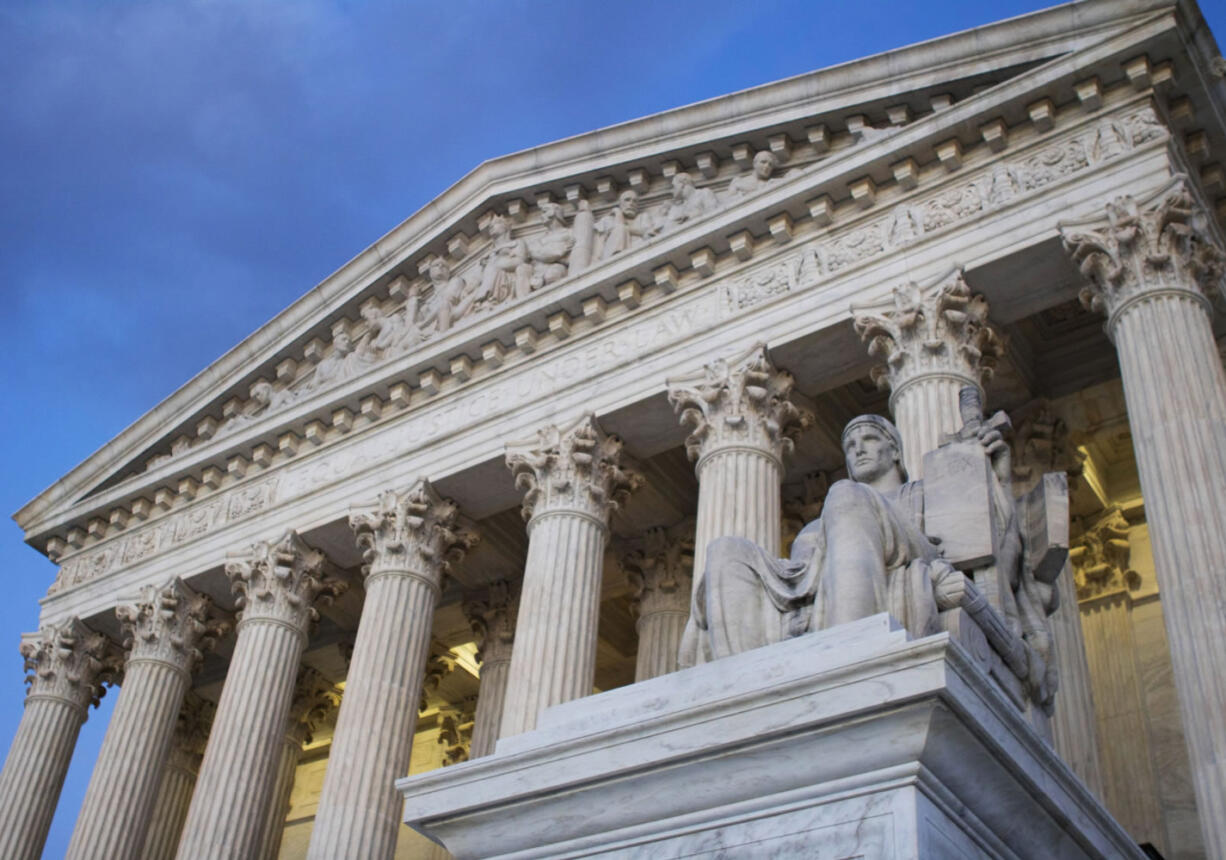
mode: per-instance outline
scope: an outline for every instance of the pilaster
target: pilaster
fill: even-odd
[[[286,727],[266,824],[257,856],[260,860],[274,860],[279,854],[297,769],[304,746],[312,742],[314,732],[339,707],[341,700],[341,689],[313,668],[305,666],[299,670]]]
[[[325,572],[325,556],[308,545],[291,530],[275,543],[259,542],[245,555],[228,561],[225,569],[239,598],[238,636],[177,855],[182,860],[237,860],[253,857],[258,852],[275,781],[285,723],[292,700],[296,675],[310,626],[319,618],[315,603],[342,593],[348,584]]]
[[[401,809],[393,780],[407,773],[420,693],[434,615],[444,575],[477,542],[476,534],[461,526],[456,503],[440,497],[424,478],[402,492],[385,491],[375,504],[350,510],[350,520],[365,562],[366,595],[308,854],[312,858],[351,856],[390,858],[394,855]]]
[[[622,465],[622,441],[603,432],[593,415],[587,414],[568,425],[543,428],[532,441],[508,445],[505,459],[520,489],[525,491],[523,514],[528,523],[529,545],[500,735],[518,734],[534,728],[538,716],[546,707],[590,694],[594,676],[598,612],[604,550],[607,542],[609,516],[641,482],[641,476]]]
[[[175,856],[196,782],[200,764],[216,708],[214,704],[189,692],[186,696],[177,718],[175,730],[165,764],[142,855],[142,860],[171,860]]]
[[[634,604],[638,617],[636,626],[639,636],[635,678],[637,682],[676,671],[680,645],[690,610],[692,573],[694,556],[693,523],[689,521],[672,530],[659,527],[649,529],[644,538],[644,548],[632,552],[623,559],[623,566],[634,589]]]
[[[35,860],[40,857],[80,729],[90,705],[96,705],[103,693],[102,683],[114,681],[119,671],[119,658],[105,636],[93,631],[74,617],[57,626],[44,627],[37,637],[25,640],[21,646],[29,686],[23,714],[0,776],[0,856],[17,860]]]
[[[1145,198],[1120,197],[1107,204],[1104,220],[1062,226],[1063,243],[1089,283],[1081,294],[1084,305],[1107,315],[1107,331],[1116,347],[1152,543],[1162,605],[1208,856],[1226,856],[1226,819],[1213,813],[1226,807],[1226,650],[1221,649],[1221,632],[1226,629],[1226,602],[1222,598],[1221,571],[1226,570],[1226,419],[1226,375],[1218,359],[1210,323],[1211,299],[1219,295],[1225,259],[1203,210],[1184,177],[1178,177]]]
[[[889,298],[877,304],[851,307],[856,331],[868,345],[869,354],[886,362],[872,371],[877,386],[890,389],[890,409],[903,440],[905,466],[911,480],[921,479],[924,454],[938,447],[944,435],[957,431],[962,425],[958,408],[958,392],[967,385],[980,389],[990,377],[1001,350],[1001,339],[988,320],[988,305],[983,296],[972,292],[960,268],[923,285],[912,282],[897,286]]]
[[[179,713],[193,673],[207,651],[231,625],[215,611],[212,600],[191,590],[177,577],[163,586],[145,586],[137,603],[118,606],[115,611],[124,634],[127,652],[122,686],[80,811],[66,857],[77,859],[121,860],[138,857],[143,848]]]
[[[507,678],[511,660],[519,593],[508,580],[500,580],[489,585],[484,592],[466,599],[463,608],[473,630],[478,646],[477,658],[480,662],[480,684],[469,755],[470,759],[492,754],[497,741],[505,702]]]

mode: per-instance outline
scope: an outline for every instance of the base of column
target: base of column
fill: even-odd
[[[1035,858],[1144,857],[1127,835],[1036,733],[1016,707],[947,633],[909,642],[892,618],[880,615],[548,709],[535,731],[502,739],[494,756],[398,781],[409,826],[445,845],[456,857],[667,856],[799,856],[889,858],[952,856]]]

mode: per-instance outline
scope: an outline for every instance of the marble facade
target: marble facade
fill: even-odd
[[[1226,856],[1226,673],[1221,575],[1226,547],[1226,377],[1213,314],[1224,301],[1226,190],[1223,61],[1194,4],[1185,0],[1086,0],[652,117],[485,163],[231,351],[16,514],[29,542],[61,566],[42,605],[41,629],[21,642],[30,684],[25,714],[0,775],[0,855],[38,857],[81,722],[105,683],[119,698],[72,842],[73,857],[439,857],[441,850],[404,826],[395,778],[471,759],[459,772],[486,798],[517,755],[547,782],[566,766],[538,745],[601,690],[628,704],[673,683],[690,601],[711,540],[739,536],[778,557],[844,474],[840,432],[850,416],[873,411],[894,418],[912,478],[959,420],[958,391],[968,387],[1010,418],[1013,485],[1021,493],[1055,470],[1068,473],[1073,545],[1050,632],[1059,683],[1053,710],[1023,731],[991,707],[980,723],[1049,739],[1022,756],[1070,809],[1108,808],[1099,845],[1149,842],[1168,857]],[[983,833],[957,850],[994,856],[1004,827],[985,806]],[[900,786],[884,803],[900,821],[924,803]],[[888,653],[946,653],[931,640],[886,640]],[[796,824],[803,830],[866,814],[854,804]],[[522,830],[497,849],[547,852]],[[821,631],[835,661],[853,659],[858,638],[836,645]],[[454,835],[457,854],[492,852]],[[758,838],[733,821],[720,838]],[[688,671],[719,679],[721,660]]]

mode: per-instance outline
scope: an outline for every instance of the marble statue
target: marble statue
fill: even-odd
[[[790,559],[776,559],[748,540],[726,536],[712,541],[707,550],[707,562],[694,595],[691,617],[681,648],[680,664],[686,666],[709,661],[888,610],[917,638],[937,631],[937,612],[960,605],[967,591],[966,577],[941,556],[941,550],[923,532],[923,482],[908,482],[903,462],[901,436],[891,421],[875,415],[862,415],[847,424],[842,439],[849,479],[836,482],[829,490],[820,517],[807,524],[793,541]],[[998,430],[985,428],[979,439],[997,474],[1008,474],[1009,450]]]
[[[595,223],[594,228],[599,238],[596,259],[605,260],[638,244],[658,232],[658,225],[649,213],[640,212],[637,192],[627,189],[619,196],[617,206]]]
[[[421,284],[417,282],[409,283],[404,304],[394,312],[386,314],[376,305],[369,305],[360,312],[367,327],[362,340],[362,348],[368,349],[376,355],[384,357],[417,345],[426,339],[427,334],[420,324],[419,318]]]
[[[509,221],[504,216],[496,215],[491,220],[488,228],[491,239],[490,251],[483,260],[480,286],[476,294],[476,301],[491,304],[499,304],[510,299],[524,296],[529,293],[532,273],[527,244],[523,240],[513,237]]]
[[[715,211],[720,206],[712,190],[696,187],[692,176],[687,172],[681,171],[672,176],[672,198],[665,211],[665,219],[672,227]]]
[[[756,193],[761,190],[774,179],[781,177],[775,174],[778,164],[777,158],[772,152],[764,150],[755,154],[752,164],[752,173],[733,179],[727,190],[727,197],[733,200]]]
[[[545,233],[528,243],[528,252],[532,261],[530,287],[535,290],[558,281],[568,275],[568,258],[576,244],[576,236],[566,224],[562,206],[549,200],[543,200],[537,205],[546,228]]]
[[[484,276],[481,286],[476,290],[470,290],[468,284],[458,276],[453,277],[448,264],[440,258],[435,258],[428,267],[427,276],[434,290],[434,294],[429,308],[424,311],[423,324],[434,323],[436,331],[440,334],[450,329],[454,322],[466,316],[480,300],[487,296]]]

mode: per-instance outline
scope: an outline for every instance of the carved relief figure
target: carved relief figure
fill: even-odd
[[[488,227],[491,238],[490,250],[483,260],[481,282],[477,295],[482,303],[499,304],[511,298],[524,296],[529,293],[532,268],[528,260],[528,249],[524,240],[513,238],[510,224],[505,217],[496,214]]]
[[[544,199],[538,205],[546,229],[545,233],[528,244],[529,253],[533,262],[530,287],[534,289],[557,282],[568,275],[568,258],[576,244],[576,238],[572,231],[566,224],[561,205]]]
[[[362,310],[362,316],[367,325],[367,330],[363,337],[363,345],[378,356],[386,356],[412,347],[425,340],[427,336],[418,319],[420,303],[420,283],[414,282],[408,286],[405,304],[390,314],[384,314],[377,306],[371,305]]]
[[[594,217],[589,202],[582,199],[576,203],[576,213],[571,227],[575,242],[569,256],[568,274],[574,275],[586,269],[590,264],[593,258],[595,231]]]
[[[617,206],[594,225],[599,238],[598,259],[605,260],[638,244],[658,232],[658,228],[650,214],[639,211],[638,194],[632,190],[625,190],[619,196]]]
[[[752,172],[747,175],[733,179],[727,190],[727,195],[730,200],[735,200],[762,190],[774,178],[781,178],[782,174],[774,176],[778,163],[777,158],[772,152],[764,150],[758,152],[754,157],[752,164]]]
[[[434,291],[430,306],[424,313],[423,324],[427,325],[432,321],[440,334],[450,329],[454,322],[466,316],[477,302],[486,295],[484,283],[475,291],[469,290],[468,286],[462,278],[452,276],[449,265],[440,258],[435,258],[428,267],[427,274]]]
[[[716,210],[719,204],[714,193],[708,189],[696,187],[690,173],[682,171],[675,174],[672,179],[672,198],[665,212],[665,218],[670,225],[675,226],[687,221],[700,217]]]
[[[315,372],[304,390],[313,391],[327,385],[332,385],[357,375],[373,364],[376,358],[368,346],[361,351],[348,333],[342,330],[333,335],[332,350],[316,365]]]

